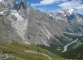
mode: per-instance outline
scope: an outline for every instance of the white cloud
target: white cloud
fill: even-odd
[[[68,9],[72,8],[75,9],[79,9],[83,8],[83,4],[81,2],[83,1],[79,0],[75,1],[77,0],[75,0],[71,0],[73,1],[63,3],[58,5],[64,9]]]
[[[73,1],[63,3],[58,5],[59,6],[63,9],[74,9],[79,13],[83,14],[83,5],[82,0],[71,0]]]
[[[36,4],[32,3],[31,6],[37,6],[41,4],[38,3]]]
[[[41,1],[39,2],[41,3],[33,4],[33,3],[30,5],[35,6],[42,5],[46,5],[55,3],[62,2],[66,2],[68,0],[43,0]]]
[[[83,10],[83,3],[82,5],[77,8],[77,9],[82,10]]]
[[[83,0],[41,0],[40,2],[35,4],[33,3],[30,5],[35,6],[45,5],[57,3],[59,4],[57,5],[63,9],[74,9],[76,12],[81,13],[83,14]],[[43,8],[39,9],[42,10],[42,9],[45,10]],[[45,7],[45,9],[46,9],[46,8]]]

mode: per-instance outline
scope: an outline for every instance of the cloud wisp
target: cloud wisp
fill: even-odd
[[[81,9],[83,6],[82,7],[83,4],[81,2],[83,1],[79,0],[80,1],[76,0],[78,1],[75,0],[71,0],[73,1],[63,3],[58,5],[59,6],[63,8],[64,9],[71,9],[69,8],[77,9]]]
[[[43,0],[41,1],[39,2],[41,3],[37,3],[35,4],[33,3],[30,5],[35,6],[46,5],[55,3],[64,2],[68,0]]]

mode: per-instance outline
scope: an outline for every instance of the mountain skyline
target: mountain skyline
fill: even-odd
[[[67,32],[68,33],[83,33],[83,15],[77,13],[72,9],[71,9],[67,11],[63,10],[59,10],[55,12],[44,12],[37,10],[36,11],[33,7],[33,10],[29,5],[28,7],[27,2],[25,2],[22,0],[19,2],[17,3],[13,1],[15,0],[2,0],[2,2],[0,4],[0,13],[2,17],[4,16],[8,16],[5,18],[5,17],[1,20],[3,21],[3,19],[7,19],[9,20],[11,25],[8,26],[10,26],[10,30],[14,33],[13,34],[11,33],[12,34],[4,33],[7,34],[9,34],[5,37],[9,36],[9,42],[13,41],[11,40],[16,41],[18,41],[19,43],[32,44],[37,44],[35,45],[39,44],[40,46],[40,44],[44,45],[49,46],[51,42],[50,41],[51,36],[52,38],[56,35],[57,36],[61,36],[65,35],[63,33]],[[64,43],[60,41],[62,40],[54,40],[58,42],[56,43],[62,44]],[[1,42],[2,40],[3,42],[3,40],[7,42],[8,42],[8,41],[2,38]],[[9,35],[12,35],[12,38],[11,39]],[[19,42],[19,39],[20,37],[21,39]],[[2,31],[2,35],[4,34],[3,32]],[[9,24],[7,21],[6,23]],[[64,40],[63,40],[64,42],[66,41]],[[19,36],[19,38],[18,37],[16,36]],[[13,27],[13,31],[12,29]],[[1,30],[3,31],[3,29]],[[4,30],[6,30],[5,28]]]
[[[82,14],[83,16],[83,1],[81,0],[50,0],[52,1],[46,0],[34,0],[36,1],[29,0],[25,0],[32,8],[40,10],[44,12],[52,11],[51,12],[58,10],[64,10],[62,9],[66,10],[73,9],[78,13]],[[21,0],[16,0],[18,2]]]

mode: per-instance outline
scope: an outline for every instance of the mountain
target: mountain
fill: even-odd
[[[29,6],[24,0],[20,0],[20,2],[18,2],[18,3],[13,0],[2,0],[0,3],[0,42],[10,43],[13,42],[17,42],[23,44],[29,44],[42,45],[49,46],[54,45],[57,49],[58,47],[62,50],[59,51],[62,51],[63,47],[67,44],[73,41],[75,39],[71,39],[70,37],[64,35],[67,34],[71,34],[73,35],[74,33],[78,35],[81,35],[83,32],[83,15],[76,13],[73,9],[67,10],[69,11],[63,10],[58,10],[54,12],[44,12],[37,10],[34,9]]]
[[[15,1],[13,0],[1,0],[1,1],[5,6],[11,8],[12,10],[15,6]]]

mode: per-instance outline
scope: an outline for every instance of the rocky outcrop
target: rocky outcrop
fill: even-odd
[[[73,33],[83,33],[83,15],[81,15],[72,10],[67,11],[61,10],[59,10],[55,12],[42,12],[38,10],[35,10],[28,6],[28,4],[23,0],[22,0],[18,3],[17,3],[13,0],[5,0],[2,2],[0,2],[0,14],[1,12],[0,21],[0,41],[3,42],[8,42],[6,43],[10,42],[9,43],[13,41],[19,42],[20,43],[33,44],[38,45],[36,44],[49,46],[51,42],[50,38],[55,36],[64,36],[63,34],[64,32]],[[58,44],[64,44],[61,41],[61,40],[56,39],[55,42],[56,40]]]

